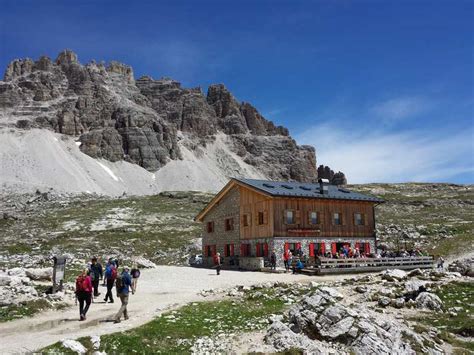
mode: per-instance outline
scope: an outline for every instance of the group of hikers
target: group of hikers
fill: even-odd
[[[81,273],[76,280],[76,290],[75,288],[76,299],[79,303],[80,322],[86,320],[86,315],[93,300],[100,296],[99,287],[101,279],[103,282],[102,286],[106,286],[107,291],[105,295],[104,302],[114,303],[113,290],[115,285],[117,297],[121,300],[121,306],[114,318],[114,323],[120,323],[123,314],[124,319],[128,320],[128,314],[127,307],[129,299],[129,293],[135,294],[137,287],[137,282],[141,272],[135,264],[131,270],[128,266],[122,267],[122,271],[119,275],[119,263],[117,259],[109,258],[104,270],[96,257],[93,257],[89,265]]]

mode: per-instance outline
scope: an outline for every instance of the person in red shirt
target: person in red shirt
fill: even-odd
[[[290,267],[289,262],[289,261],[291,257],[291,252],[288,250],[286,250],[283,255],[284,264],[286,272],[288,272]]]
[[[89,269],[84,269],[81,274],[77,277],[76,282],[76,298],[79,302],[80,321],[86,320],[86,315],[91,303],[92,298],[92,294],[93,288],[91,278],[89,275]]]

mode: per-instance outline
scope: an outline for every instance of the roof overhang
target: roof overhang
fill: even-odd
[[[214,196],[214,197],[196,216],[193,220],[201,222],[205,216],[230,190],[236,186],[244,187],[255,192],[272,198],[273,197],[264,191],[255,188],[233,178]]]

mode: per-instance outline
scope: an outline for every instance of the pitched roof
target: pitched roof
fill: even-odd
[[[304,198],[329,199],[366,201],[378,203],[384,202],[382,199],[375,197],[351,191],[334,185],[324,184],[328,190],[328,194],[321,194],[320,189],[320,183],[279,182],[266,180],[261,180],[237,178],[232,178],[199,213],[195,218],[196,221],[202,221],[203,217],[212,209],[214,205],[220,201],[227,193],[231,189],[236,185],[246,186],[258,192],[274,197],[297,197]]]
[[[327,199],[352,200],[378,202],[385,202],[381,199],[376,197],[355,192],[346,189],[335,185],[325,184],[324,185],[328,190],[328,194],[322,194],[320,190],[320,183],[281,182],[275,181],[238,178],[234,178],[234,180],[263,192],[271,196],[292,197]]]

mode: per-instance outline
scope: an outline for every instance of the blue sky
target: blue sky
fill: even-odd
[[[315,145],[319,162],[345,172],[350,182],[436,181],[466,183],[474,183],[474,72],[473,65],[474,1],[375,1],[277,1],[126,1],[47,1],[0,0],[0,67],[5,68],[10,60],[20,57],[36,58],[44,54],[54,58],[63,48],[74,49],[83,64],[91,60],[118,60],[133,66],[136,77],[146,74],[156,78],[168,76],[180,81],[186,86],[201,86],[205,91],[210,83],[223,82],[240,101],[251,102],[268,118],[289,128],[298,143]]]

